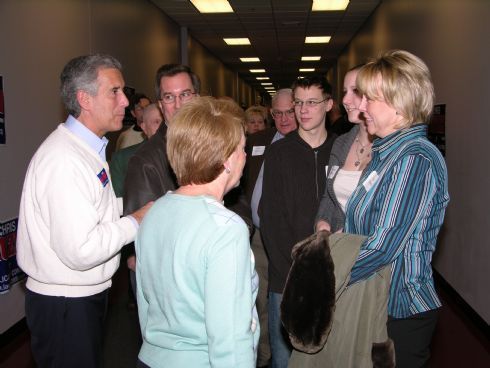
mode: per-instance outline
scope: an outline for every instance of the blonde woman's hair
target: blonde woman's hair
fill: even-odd
[[[244,133],[245,120],[243,111],[236,103],[226,100],[219,100],[212,97],[197,97],[183,105],[174,116],[167,131],[167,153],[169,161],[176,175],[179,185],[204,184],[211,182],[217,178],[224,169],[223,164],[237,148]]]
[[[402,123],[399,129],[409,127],[417,123],[428,123],[432,114],[435,95],[430,73],[426,64],[418,57],[404,50],[391,50],[368,62],[359,70],[356,81],[358,90],[369,99],[376,100],[383,99],[403,117]]]

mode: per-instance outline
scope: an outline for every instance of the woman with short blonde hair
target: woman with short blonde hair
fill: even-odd
[[[259,106],[253,106],[248,108],[245,112],[246,130],[247,134],[252,134],[265,129],[266,127],[267,112],[263,107]]]
[[[434,91],[428,68],[421,59],[406,51],[394,50],[385,53],[363,66],[357,76],[357,86],[362,97],[359,107],[364,116],[368,133],[377,137],[373,141],[371,162],[360,178],[360,183],[347,202],[345,232],[367,236],[351,273],[351,284],[368,278],[386,265],[391,265],[391,282],[388,306],[388,335],[394,342],[397,368],[410,367],[426,367],[430,356],[430,343],[437,320],[437,311],[441,305],[436,293],[433,280],[431,262],[449,198],[447,168],[441,153],[427,138],[427,126],[433,107]]]
[[[429,70],[425,63],[418,57],[406,51],[396,50],[387,53],[375,61],[367,63],[360,71],[357,80],[358,87],[369,100],[383,99],[394,108],[400,117],[400,121],[397,127],[399,129],[409,127],[417,123],[424,123],[428,124],[432,113],[434,101],[434,90]]]
[[[175,192],[169,192],[156,202],[141,224],[136,241],[137,265],[137,293],[138,309],[143,342],[139,355],[138,367],[255,367],[259,331],[255,309],[258,281],[250,248],[248,228],[240,217],[223,206],[223,195],[238,184],[245,162],[244,112],[233,102],[206,97],[197,97],[187,103],[174,115],[167,132],[167,151],[169,160],[180,186]]]
[[[223,100],[218,100],[211,97],[204,97],[190,102],[182,107],[178,114],[173,119],[167,134],[167,152],[170,163],[174,170],[179,185],[202,184],[212,182],[225,169],[223,164],[238,146],[244,133],[244,114],[242,109],[234,102]]]

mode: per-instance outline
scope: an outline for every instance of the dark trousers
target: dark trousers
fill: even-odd
[[[433,310],[426,312],[417,314],[410,317],[402,319],[388,318],[387,329],[389,337],[393,340],[395,348],[396,364],[396,368],[409,368],[428,367],[430,355],[430,345],[437,321],[438,317],[438,310]]]
[[[40,295],[27,289],[26,294],[26,319],[31,335],[31,346],[33,355],[38,368],[63,368],[67,367],[74,368],[82,367],[87,368],[102,366],[102,355],[103,325],[107,308],[108,289],[93,296],[74,298]]]

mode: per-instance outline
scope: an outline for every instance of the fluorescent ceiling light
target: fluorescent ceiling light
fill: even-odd
[[[265,73],[265,69],[250,69],[250,72],[253,73]]]
[[[201,13],[230,13],[234,12],[227,0],[190,0],[191,2],[197,9]]]
[[[321,60],[321,56],[303,56],[301,59],[301,61],[317,61]]]
[[[331,37],[332,36],[311,36],[309,37],[305,37],[305,43],[327,43],[330,41]]]
[[[302,72],[314,72],[315,70],[315,68],[300,68],[299,71]]]
[[[260,62],[260,59],[257,57],[243,57],[239,59],[243,62]]]
[[[349,4],[349,0],[313,0],[312,9],[312,11],[334,11],[345,10]]]
[[[250,42],[248,38],[223,38],[224,42],[229,45],[250,45]]]
[[[269,80],[269,77],[256,77],[257,80]]]
[[[269,90],[275,90],[275,87],[271,86],[267,86],[269,87],[264,87],[264,89]]]
[[[269,86],[273,84],[270,82],[266,82],[262,83],[259,83],[264,86]]]

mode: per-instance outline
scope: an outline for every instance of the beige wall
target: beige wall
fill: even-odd
[[[7,145],[0,145],[0,157],[2,170],[0,174],[0,222],[17,217],[24,175],[31,157],[39,145],[65,117],[59,96],[59,73],[68,60],[79,55],[95,52],[111,53],[123,63],[126,84],[154,99],[154,72],[163,63],[180,62],[180,28],[148,0],[0,0],[0,73],[3,77],[5,101]],[[200,50],[199,62],[193,62],[208,89],[223,94],[236,90],[237,80],[224,66],[205,50]],[[0,334],[24,316],[23,285],[16,284],[9,293],[0,296],[0,309],[3,313],[0,319]]]
[[[380,6],[338,61],[338,76],[342,78],[346,70],[383,50],[395,48],[405,49],[421,57],[428,65],[432,73],[436,94],[436,103],[446,103],[446,155],[449,177],[449,190],[451,198],[434,263],[435,267],[444,277],[486,322],[490,322],[490,294],[487,289],[490,282],[488,267],[490,259],[490,244],[488,232],[490,228],[490,173],[487,162],[490,131],[488,107],[490,99],[490,50],[487,46],[490,33],[490,0],[385,0]]]
[[[232,97],[235,101],[239,103],[243,101],[248,105],[252,104],[254,101],[252,100],[253,92],[252,88],[248,85],[235,73],[226,68],[223,64],[198,42],[190,38],[188,43],[189,55],[189,64],[193,71],[200,76],[201,82],[201,95],[211,95],[216,97],[227,96]]]

